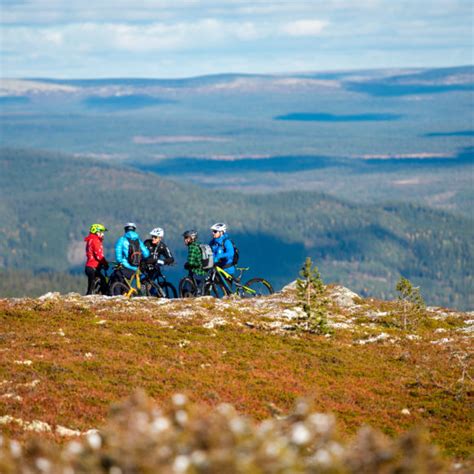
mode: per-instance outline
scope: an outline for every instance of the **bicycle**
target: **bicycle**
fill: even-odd
[[[241,281],[244,272],[249,270],[249,267],[235,267],[241,273],[236,277],[230,274],[222,268],[218,266],[214,266],[209,272],[202,285],[202,295],[208,296],[209,295],[219,298],[225,296],[236,294],[242,297],[258,297],[273,294],[274,291],[270,283],[265,279],[257,277],[251,279],[244,284]],[[199,295],[198,287],[195,277],[191,272],[189,275],[181,280],[179,286],[179,292],[181,297],[193,297]]]
[[[133,296],[146,296],[144,287],[142,290],[142,283],[141,272],[140,267],[135,271],[130,278],[125,277],[125,276],[121,270],[122,266],[118,265],[115,269],[116,273],[120,273],[121,280],[113,282],[110,287],[110,296],[117,296],[121,295],[130,298]]]
[[[166,298],[170,294],[175,294],[176,291],[170,283],[166,282],[165,289],[156,281],[151,278],[147,273],[142,271],[143,266],[139,266],[130,278],[126,278],[124,274],[121,275],[122,281],[115,281],[110,287],[110,294],[113,296],[123,295],[130,299],[133,296],[153,296]],[[121,265],[115,268],[117,272],[120,272]]]

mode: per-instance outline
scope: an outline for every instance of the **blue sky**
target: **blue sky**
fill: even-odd
[[[291,1],[235,0],[94,0],[1,0],[0,72],[2,77],[98,78],[103,77],[184,77],[227,72],[258,73],[412,67],[431,67],[473,64],[473,2],[469,0],[295,0]]]

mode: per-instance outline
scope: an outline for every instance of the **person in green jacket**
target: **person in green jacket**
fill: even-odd
[[[201,249],[197,240],[198,235],[197,231],[193,230],[188,230],[183,233],[184,242],[188,249],[188,253],[187,260],[184,265],[184,268],[194,275],[199,293],[201,293],[202,285],[204,281],[207,274],[206,270],[203,270]]]

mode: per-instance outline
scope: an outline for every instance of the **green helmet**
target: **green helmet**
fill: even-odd
[[[107,231],[107,230],[104,225],[95,223],[97,224],[92,224],[90,228],[90,232],[91,234],[95,234],[99,232],[103,232]]]

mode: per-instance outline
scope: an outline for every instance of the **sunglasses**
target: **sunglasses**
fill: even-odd
[[[152,238],[151,236],[152,240],[160,238],[157,236],[152,236]]]
[[[212,233],[214,234],[219,233],[221,232],[217,230],[213,230]]]

